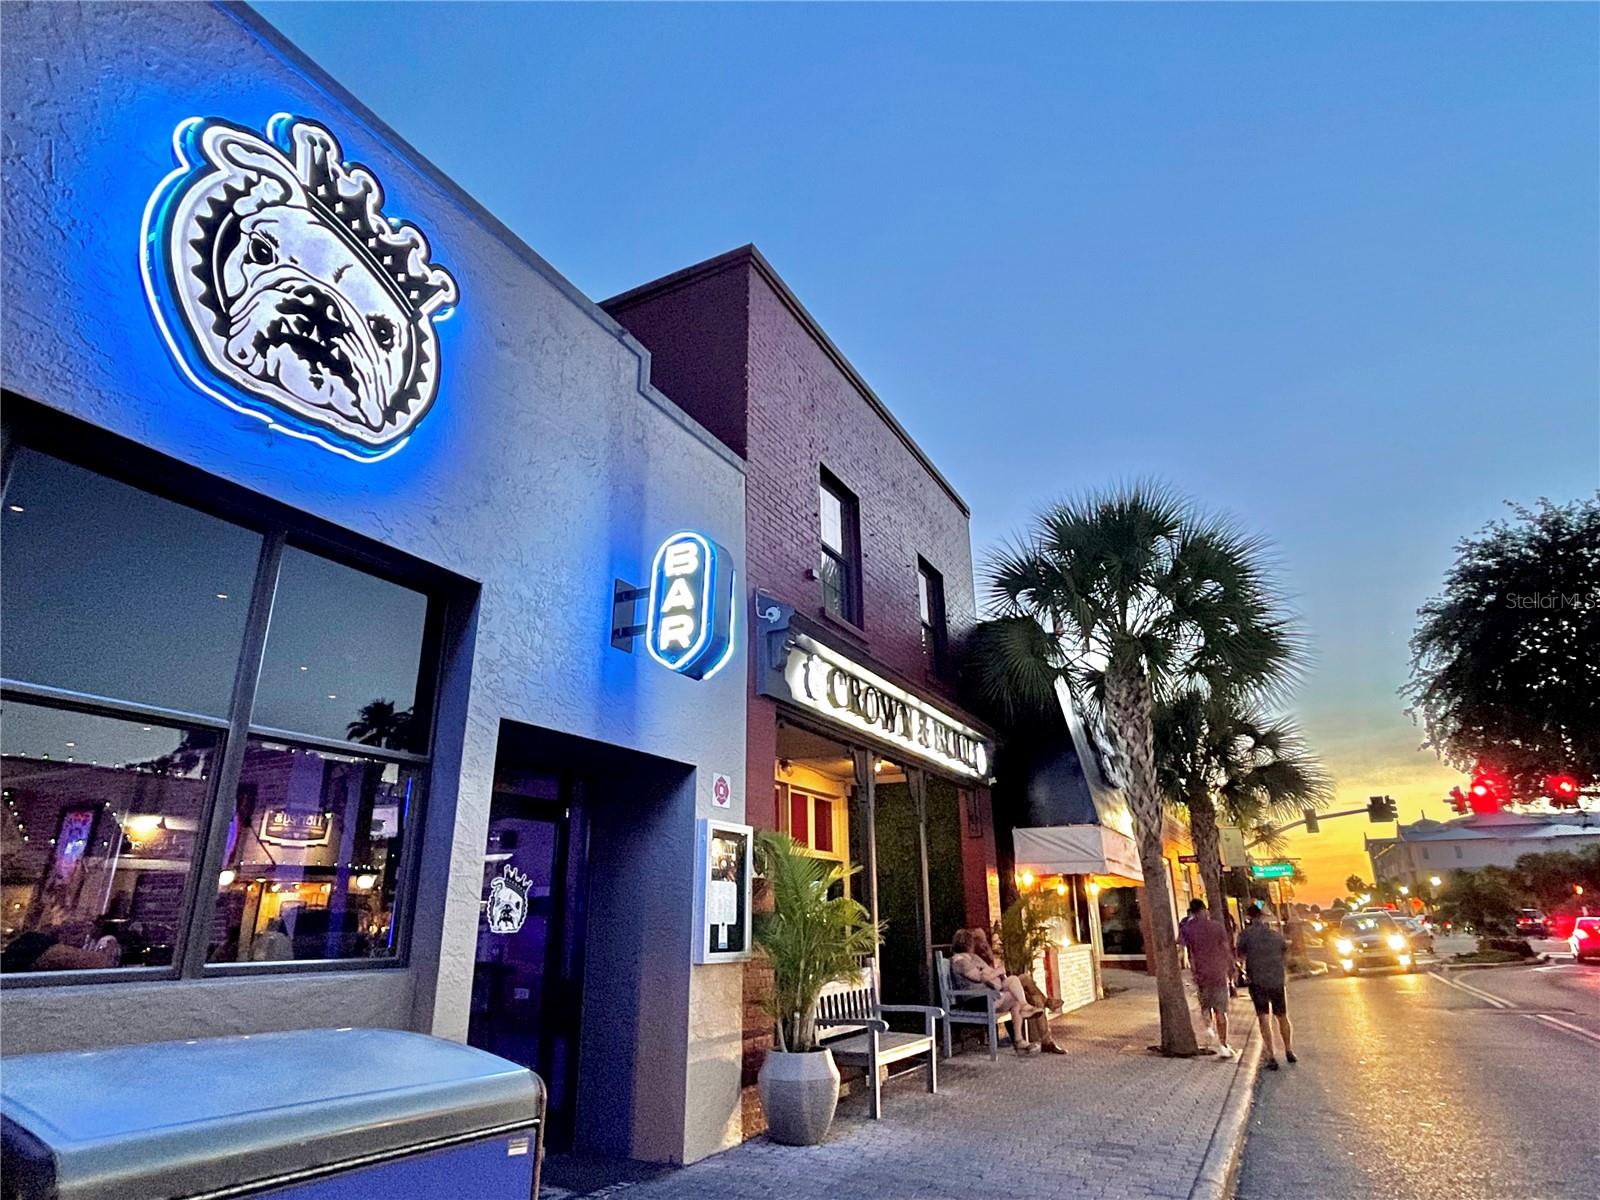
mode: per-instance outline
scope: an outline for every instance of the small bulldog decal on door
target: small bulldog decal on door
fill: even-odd
[[[266,138],[222,120],[193,118],[179,125],[174,144],[180,166],[160,184],[145,213],[143,267],[153,313],[175,356],[194,384],[231,407],[354,458],[379,458],[398,449],[435,401],[440,369],[436,323],[449,314],[458,296],[455,279],[431,259],[429,243],[417,227],[384,214],[384,190],[368,168],[345,161],[338,141],[320,124],[282,114],[268,122]]]
[[[490,932],[498,934],[514,934],[521,930],[527,918],[532,879],[508,864],[491,881],[486,907],[487,924]]]

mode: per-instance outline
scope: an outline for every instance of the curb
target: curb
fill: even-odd
[[[1262,1057],[1261,1037],[1252,1018],[1251,1036],[1243,1052],[1197,1178],[1189,1194],[1189,1200],[1230,1200],[1239,1170]]]

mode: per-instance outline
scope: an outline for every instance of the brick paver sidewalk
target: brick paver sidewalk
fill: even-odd
[[[862,1095],[843,1100],[826,1144],[807,1148],[780,1146],[764,1137],[653,1180],[604,1188],[600,1194],[634,1200],[712,1200],[773,1197],[782,1200],[853,1200],[858,1197],[1023,1200],[1187,1198],[1192,1192],[1242,1060],[1165,1060],[1146,1051],[1158,1039],[1153,979],[1113,972],[1107,982],[1129,989],[1055,1021],[1056,1036],[1069,1054],[1021,1059],[1005,1048],[996,1064],[975,1044],[940,1065],[939,1093],[927,1095],[920,1071],[893,1081],[885,1088],[883,1121],[868,1121]],[[1234,1042],[1242,1049],[1255,1024],[1247,999],[1234,1001]]]

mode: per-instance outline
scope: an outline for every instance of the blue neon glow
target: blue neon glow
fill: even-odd
[[[736,574],[729,555],[719,545],[700,533],[686,530],[672,534],[658,547],[651,569],[646,626],[646,645],[651,657],[670,670],[701,680],[712,677],[732,659],[736,644]],[[674,576],[680,580],[690,581],[695,590],[693,614],[699,625],[693,643],[675,654],[663,654],[656,637],[659,609],[672,580],[667,577],[664,564],[669,550],[688,541],[698,547],[700,567],[694,576]]]
[[[193,387],[237,413],[259,421],[272,430],[319,446],[354,462],[375,463],[393,456],[411,440],[410,430],[380,448],[340,437],[337,433],[296,419],[294,415],[219,378],[201,355],[182,326],[170,272],[178,268],[165,260],[174,209],[192,177],[212,166],[195,145],[209,120],[195,115],[178,122],[172,135],[173,155],[178,165],[161,180],[146,202],[141,221],[139,262],[142,282],[150,314],[173,359]],[[266,121],[266,140],[286,155],[292,152],[291,127],[298,118],[281,110]],[[435,326],[454,313],[454,305],[439,307],[429,315]],[[388,221],[397,228],[405,223],[391,216]]]

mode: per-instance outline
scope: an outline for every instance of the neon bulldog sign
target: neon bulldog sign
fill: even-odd
[[[374,461],[399,449],[436,400],[440,365],[436,323],[448,316],[458,296],[455,280],[445,268],[430,261],[429,244],[418,227],[383,214],[384,190],[367,167],[347,161],[330,131],[308,120],[280,113],[268,122],[265,137],[217,118],[189,118],[174,131],[174,149],[179,166],[158,185],[143,214],[141,266],[152,313],[174,357],[194,385],[235,410],[351,458]]]

